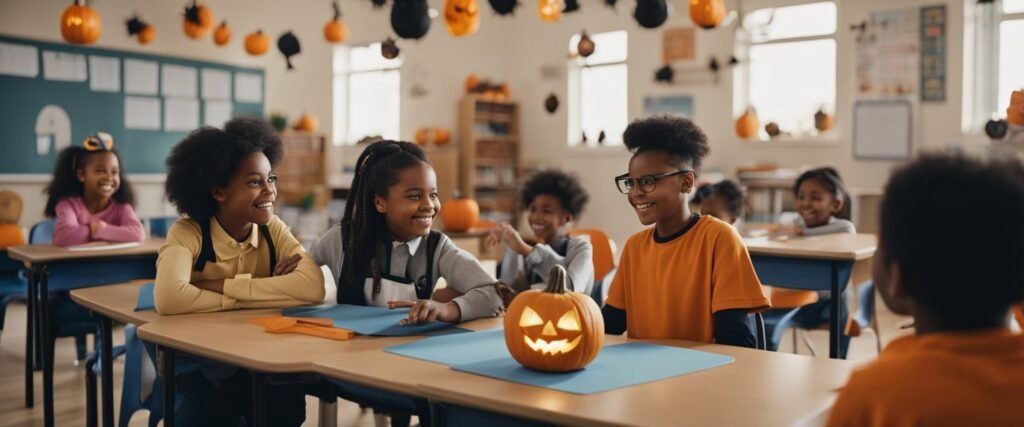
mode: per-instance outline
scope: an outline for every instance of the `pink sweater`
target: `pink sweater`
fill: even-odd
[[[70,197],[59,201],[55,207],[56,215],[56,222],[53,240],[53,244],[61,246],[69,246],[83,244],[92,241],[131,242],[142,242],[145,238],[145,231],[140,221],[136,216],[132,207],[112,200],[107,208],[95,214],[91,214],[80,197]],[[96,220],[104,221],[107,225],[94,236],[90,236],[89,224]]]

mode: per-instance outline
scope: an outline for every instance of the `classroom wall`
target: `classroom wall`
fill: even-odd
[[[854,161],[850,141],[855,65],[854,40],[849,25],[867,18],[871,11],[946,3],[948,8],[947,67],[947,101],[915,105],[914,150],[941,149],[960,142],[964,0],[839,0],[838,5],[838,86],[835,137],[833,142],[744,143],[733,135],[732,76],[726,67],[716,85],[707,80],[668,86],[653,83],[653,73],[660,65],[661,31],[641,29],[633,20],[631,2],[620,1],[616,13],[595,2],[584,2],[581,12],[565,15],[559,24],[542,23],[537,17],[535,3],[522,2],[513,19],[493,16],[484,0],[480,32],[458,40],[447,35],[441,18],[435,19],[429,34],[419,41],[400,41],[403,57],[402,137],[409,138],[420,125],[456,126],[456,102],[462,95],[462,83],[467,73],[510,82],[514,99],[522,104],[523,154],[528,165],[557,165],[578,172],[591,194],[591,202],[579,225],[602,227],[620,244],[640,227],[623,196],[614,189],[611,177],[625,171],[629,157],[624,148],[583,149],[567,147],[566,51],[569,38],[583,28],[592,33],[623,29],[629,30],[629,117],[641,116],[643,96],[671,93],[694,95],[695,121],[706,130],[713,148],[704,169],[733,174],[737,166],[758,162],[774,162],[786,168],[828,164],[838,167],[851,187],[881,187],[895,161]],[[235,36],[228,48],[218,48],[208,39],[193,42],[182,35],[180,17],[185,2],[154,0],[104,0],[93,3],[103,17],[105,29],[98,46],[266,68],[266,103],[268,112],[280,111],[294,118],[305,111],[319,116],[323,133],[331,135],[331,48],[321,37],[321,27],[330,17],[329,1],[208,0],[217,21],[227,18]],[[44,40],[59,40],[58,18],[67,0],[0,0],[0,33]],[[380,41],[390,33],[389,12],[373,10],[367,0],[342,0],[342,8],[351,31],[350,45]],[[297,70],[286,72],[283,59],[273,46],[265,57],[251,58],[240,48],[243,35],[258,27],[275,37],[290,28],[299,36],[304,51],[292,60]],[[703,67],[711,54],[724,63],[733,48],[732,30],[698,31],[696,59],[689,65],[678,63],[677,67]],[[174,212],[162,199],[162,176],[134,179],[141,202],[137,208],[141,217]],[[22,223],[27,226],[41,218],[43,178],[30,176],[27,183],[0,182],[22,193],[27,203]],[[127,36],[122,22],[135,10],[158,27],[156,40],[144,48]],[[691,26],[683,0],[672,0],[673,13],[663,28]],[[541,107],[549,92],[556,92],[562,101],[561,109],[549,116]],[[414,79],[430,89],[426,97],[409,98],[408,89]],[[548,65],[562,70],[560,78],[542,79],[540,69]],[[340,171],[342,149],[334,148],[329,157],[331,168]],[[747,0],[742,3],[749,10],[765,0]],[[440,10],[444,1],[430,0],[431,6]]]

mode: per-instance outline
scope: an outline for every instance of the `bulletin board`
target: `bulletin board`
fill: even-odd
[[[192,130],[202,126],[221,126],[229,118],[240,115],[264,115],[265,78],[262,69],[115,50],[85,47],[0,36],[0,128],[3,132],[2,154],[0,158],[0,174],[43,174],[51,172],[58,152],[70,144],[79,144],[88,135],[97,131],[110,132],[123,159],[123,168],[130,173],[165,173],[165,158],[172,147]]]
[[[912,104],[906,100],[861,100],[854,103],[854,120],[853,145],[854,157],[859,160],[871,160],[908,159],[911,153],[912,131]]]

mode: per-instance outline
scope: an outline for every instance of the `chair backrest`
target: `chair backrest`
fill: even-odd
[[[594,276],[596,282],[605,277],[615,266],[614,242],[602,230],[596,229],[576,229],[571,231],[567,234],[571,237],[583,235],[588,235],[593,249]]]
[[[30,230],[29,237],[29,244],[52,244],[55,227],[55,219],[50,219],[41,221],[33,225]]]
[[[152,217],[147,219],[148,225],[149,223],[150,236],[155,237],[166,237],[171,225],[178,220],[179,216],[165,216],[163,217]]]
[[[763,315],[759,312],[754,314],[755,318],[755,334],[756,348],[762,350],[767,350],[767,339]]]

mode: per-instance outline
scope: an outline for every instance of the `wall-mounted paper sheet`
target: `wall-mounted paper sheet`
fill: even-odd
[[[229,101],[205,101],[204,106],[204,125],[222,128],[224,123],[230,119],[232,114],[232,103]]]
[[[160,130],[160,118],[161,110],[160,99],[156,97],[125,96],[124,115],[124,124],[126,129],[155,130]]]
[[[262,92],[263,86],[262,77],[256,74],[240,73],[235,73],[234,84],[235,88],[235,99],[237,102],[252,103],[258,103],[262,101]]]
[[[120,60],[114,57],[94,56],[89,56],[90,89],[94,91],[105,92],[119,92],[121,87],[121,79]]]
[[[164,98],[164,131],[191,131],[199,127],[199,101],[195,99],[171,98]]]
[[[198,78],[196,68],[169,64],[161,64],[161,94],[166,97],[187,98],[196,98]]]
[[[0,74],[32,78],[37,77],[39,72],[38,55],[38,49],[32,46],[8,43],[0,43]]]
[[[203,68],[201,71],[201,95],[203,99],[210,100],[223,100],[227,101],[231,100],[231,72],[208,68]]]
[[[48,80],[82,82],[88,78],[86,60],[85,55],[65,52],[61,52],[44,50],[43,55],[44,78]]]
[[[132,59],[125,59],[124,64],[124,89],[126,94],[149,95],[158,95],[158,79],[159,77],[158,66],[157,62]]]

